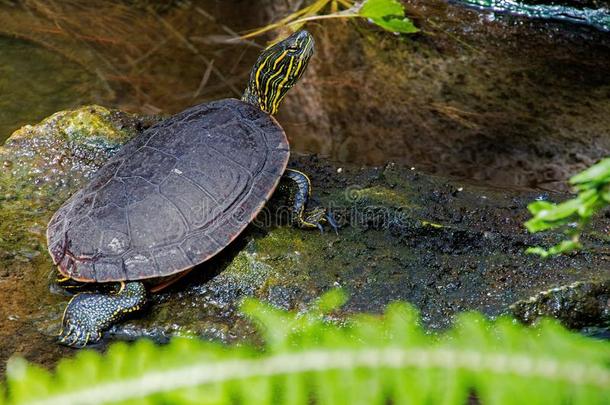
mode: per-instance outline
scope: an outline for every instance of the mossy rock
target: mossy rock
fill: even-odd
[[[311,175],[316,202],[329,206],[342,226],[338,234],[298,229],[268,221],[257,221],[218,256],[194,269],[178,283],[152,297],[152,306],[143,314],[111,329],[110,337],[132,338],[146,336],[161,341],[180,333],[227,341],[252,338],[253,328],[236,310],[244,297],[253,296],[284,308],[304,309],[324,291],[342,286],[351,296],[343,312],[377,312],[394,299],[414,303],[422,312],[424,324],[433,329],[446,327],[457,312],[476,309],[492,316],[504,313],[512,303],[547,289],[576,282],[610,278],[610,273],[602,248],[606,242],[592,233],[584,238],[590,250],[578,254],[545,260],[524,253],[526,246],[552,244],[563,236],[558,234],[528,235],[521,224],[528,218],[526,204],[539,196],[535,193],[496,189],[430,176],[395,164],[369,168],[342,166],[311,156],[295,156],[290,165]],[[46,222],[60,204],[87,181],[91,174],[126,141],[151,122],[96,106],[58,113],[39,124],[18,130],[0,151],[0,163],[5,169],[0,177],[2,266],[7,270],[0,293],[20,298],[8,310],[20,321],[0,334],[6,349],[0,352],[3,361],[18,348],[23,356],[50,363],[67,352],[56,345],[53,334],[57,332],[66,297],[49,293],[49,284],[54,271],[44,245]],[[599,218],[598,231],[610,225],[610,219]],[[551,200],[562,200],[569,196],[559,194],[547,196]]]
[[[33,246],[31,234],[42,235],[46,226],[46,221],[57,207],[86,182],[94,172],[146,123],[127,114],[99,106],[87,106],[75,110],[58,112],[36,125],[27,125],[16,131],[12,135],[0,149],[0,202],[2,206],[0,213],[0,257],[14,255],[23,249],[30,250]]]

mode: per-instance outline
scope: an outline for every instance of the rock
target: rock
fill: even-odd
[[[331,208],[342,227],[339,234],[303,230],[277,224],[273,210],[282,205],[281,197],[276,197],[262,216],[217,257],[201,265],[170,288],[152,297],[152,307],[145,313],[111,329],[109,337],[132,339],[143,336],[163,341],[176,334],[188,334],[228,342],[253,337],[253,327],[237,313],[241,298],[251,295],[283,308],[303,310],[324,291],[341,286],[351,297],[343,312],[379,312],[392,300],[408,300],[421,310],[425,325],[432,329],[445,328],[457,312],[475,309],[493,317],[505,312],[510,304],[544,290],[576,282],[610,279],[607,255],[601,249],[605,242],[593,232],[583,238],[591,249],[578,254],[545,260],[523,253],[527,245],[555,243],[562,234],[528,235],[522,225],[528,216],[526,206],[538,194],[498,189],[443,179],[393,164],[377,167],[338,166],[314,156],[293,156],[290,165],[311,175],[316,201]],[[1,310],[19,317],[12,329],[3,328],[1,362],[16,351],[33,360],[50,364],[69,350],[55,345],[53,334],[57,333],[66,298],[49,292],[54,271],[44,247],[44,232],[40,231],[59,204],[86,181],[90,174],[138,129],[149,125],[128,115],[96,107],[86,107],[78,110],[59,113],[39,124],[19,130],[0,151],[0,164],[12,168],[1,176],[2,213],[3,243],[2,267],[9,269],[8,282],[0,282],[3,295],[19,298]],[[596,222],[599,231],[610,226],[610,218],[600,217]],[[582,316],[590,324],[597,322],[593,312]],[[550,194],[550,200],[566,199],[566,195]],[[32,249],[44,253],[32,256]]]
[[[558,319],[565,325],[574,329],[581,329],[593,325],[610,326],[610,279],[602,282],[591,281],[587,282],[576,282],[571,284],[550,289],[524,300],[519,301],[510,306],[511,313],[518,319],[526,323],[532,323],[542,317],[552,317]]]
[[[278,116],[289,136],[293,149],[320,153],[342,161],[381,165],[391,160],[439,175],[481,180],[490,185],[566,190],[566,179],[610,153],[610,105],[607,101],[610,88],[610,76],[605,73],[610,55],[610,37],[607,33],[575,24],[515,16],[501,12],[512,5],[518,7],[524,3],[489,0],[473,1],[477,6],[490,5],[491,9],[484,10],[464,6],[469,1],[413,0],[402,3],[423,34],[405,37],[389,35],[364,24],[359,30],[341,20],[326,20],[322,26],[309,25],[316,40],[316,53],[303,80],[287,97]],[[535,4],[566,19],[560,4],[576,5],[579,1],[532,1],[528,4]],[[610,22],[603,3],[595,2],[598,10],[608,27]],[[594,1],[582,0],[583,6]]]
[[[0,340],[4,341],[0,349],[0,375],[8,357],[17,353],[41,363],[49,364],[67,353],[65,349],[53,344],[52,334],[57,334],[57,314],[65,304],[65,298],[49,294],[49,286],[56,274],[46,251],[46,225],[53,212],[77,189],[124,143],[138,131],[151,123],[150,119],[135,119],[131,115],[97,106],[87,106],[75,110],[58,112],[36,125],[26,126],[15,132],[0,150],[0,296],[7,298],[0,301]],[[8,323],[9,317],[17,320]]]
[[[38,241],[43,241],[46,230],[46,221],[49,214],[86,182],[89,177],[123,144],[135,134],[138,129],[150,124],[150,120],[142,119],[134,119],[131,115],[97,106],[87,106],[75,110],[58,112],[35,126],[27,125],[16,131],[12,135],[0,149],[0,165],[3,169],[0,175],[0,202],[3,206],[0,215],[0,256],[18,254],[20,249],[31,250]]]

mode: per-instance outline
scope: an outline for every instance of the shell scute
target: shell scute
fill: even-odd
[[[147,251],[139,251],[137,250],[123,256],[123,261],[126,273],[129,274],[146,276],[146,278],[159,276],[160,274],[154,261],[151,253]]]
[[[174,243],[184,237],[188,230],[188,226],[184,217],[178,208],[159,193],[153,193],[144,200],[130,206],[127,212],[129,227],[129,234],[131,238],[131,243],[134,248],[142,248],[151,249],[157,246],[169,243]]]
[[[195,183],[184,176],[173,173],[159,186],[161,194],[175,205],[178,210],[183,214],[186,222],[190,230],[202,227],[213,219],[214,212],[214,208],[220,206],[217,202],[213,200]]]
[[[190,267],[194,265],[191,261],[179,246],[172,246],[161,249],[154,252],[154,258],[157,265],[160,269],[171,269],[175,271],[179,271],[186,268]]]
[[[93,177],[91,182],[67,201],[58,211],[50,222],[47,232],[49,251],[62,273],[82,281],[112,281],[135,280],[168,276],[185,270],[214,256],[239,235],[258,213],[275,188],[288,162],[289,148],[284,132],[274,119],[257,108],[237,100],[227,99],[193,107],[153,126],[128,143]]]
[[[145,146],[139,149],[125,161],[117,173],[117,177],[140,177],[154,184],[159,184],[166,177],[177,162],[176,158],[158,149]]]

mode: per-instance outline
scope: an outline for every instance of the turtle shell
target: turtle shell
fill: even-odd
[[[48,225],[47,238],[50,254],[62,274],[78,281],[97,282],[137,280],[169,276],[186,270],[207,260],[219,252],[240,234],[262,208],[275,189],[286,167],[289,156],[289,146],[284,131],[272,117],[254,106],[235,99],[226,99],[192,107],[153,126],[129,142],[96,173],[88,185],[72,196],[55,214]]]

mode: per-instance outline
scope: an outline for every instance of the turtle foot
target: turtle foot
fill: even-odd
[[[83,347],[90,343],[98,342],[101,338],[104,331],[127,315],[143,308],[146,302],[146,290],[142,282],[129,282],[121,286],[119,292],[113,294],[81,293],[74,296],[69,303],[65,311],[62,323],[62,328],[59,338],[60,343],[69,346],[79,348]]]
[[[328,224],[333,231],[338,235],[338,226],[331,212],[324,208],[320,207],[315,207],[304,212],[297,220],[298,226],[305,228],[318,228],[322,234],[324,231],[324,224]]]
[[[94,325],[90,325],[82,322],[78,317],[72,316],[72,317],[64,319],[62,330],[59,337],[59,342],[70,347],[81,348],[85,347],[89,343],[93,344],[99,341],[102,336],[102,330]]]
[[[291,169],[287,169],[283,177],[292,182],[293,186],[289,196],[289,201],[291,201],[291,210],[295,216],[294,221],[296,225],[302,228],[318,228],[323,234],[324,230],[324,224],[328,224],[338,235],[338,226],[331,212],[323,207],[316,207],[305,209],[311,193],[311,182],[307,175],[297,170]]]

